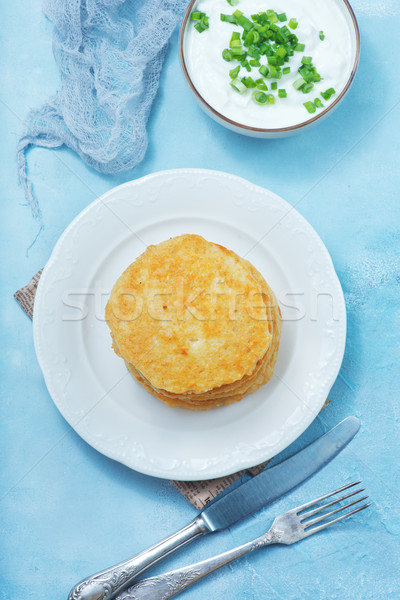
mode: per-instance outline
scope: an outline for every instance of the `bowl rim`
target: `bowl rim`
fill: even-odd
[[[285,127],[277,128],[262,128],[246,125],[231,119],[213,108],[203,97],[193,83],[186,66],[184,51],[184,36],[188,20],[194,5],[198,0],[190,0],[181,23],[179,33],[178,48],[181,66],[186,79],[192,91],[197,98],[215,117],[236,128],[257,133],[282,133],[300,130],[326,116],[331,110],[335,108],[347,92],[351,85],[357,72],[360,56],[360,46],[361,48],[360,34],[357,20],[353,10],[348,0],[340,0],[347,10],[350,16],[354,29],[356,45],[355,53],[355,57],[351,72],[345,86],[341,92],[330,105],[313,117],[300,123]]]

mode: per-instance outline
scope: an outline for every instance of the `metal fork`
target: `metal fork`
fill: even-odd
[[[270,528],[267,532],[253,540],[236,548],[202,561],[173,571],[139,581],[118,596],[116,600],[166,600],[173,597],[206,575],[246,554],[265,546],[275,544],[290,545],[318,532],[367,508],[371,503],[364,504],[332,519],[333,516],[365,500],[369,496],[363,496],[345,504],[340,505],[329,512],[324,512],[329,508],[354,496],[364,491],[364,487],[349,492],[320,506],[315,506],[333,496],[359,485],[362,481],[356,481],[293,509],[275,518]],[[313,510],[307,510],[314,506]]]

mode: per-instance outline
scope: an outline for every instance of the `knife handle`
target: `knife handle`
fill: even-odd
[[[185,527],[156,544],[125,561],[110,568],[84,579],[73,588],[68,596],[68,600],[111,600],[117,594],[134,581],[136,577],[157,563],[168,555],[199,536],[209,531],[204,521],[200,515]]]

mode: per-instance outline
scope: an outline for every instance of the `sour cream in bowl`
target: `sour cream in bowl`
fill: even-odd
[[[182,22],[179,39],[179,50],[182,69],[189,85],[203,109],[215,120],[230,129],[249,136],[269,138],[286,136],[300,132],[322,120],[340,103],[353,81],[358,65],[360,50],[360,37],[356,19],[348,0],[191,0]]]

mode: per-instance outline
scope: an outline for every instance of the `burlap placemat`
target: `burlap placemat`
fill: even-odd
[[[244,470],[231,475],[215,479],[204,481],[172,481],[173,484],[194,507],[200,510],[213,499],[241,477],[246,474],[253,476],[261,471],[269,461],[252,468]],[[16,292],[14,296],[17,301],[26,314],[32,319],[35,296],[38,284],[42,271],[41,269],[34,276],[28,284]],[[329,398],[322,409],[329,403]]]

